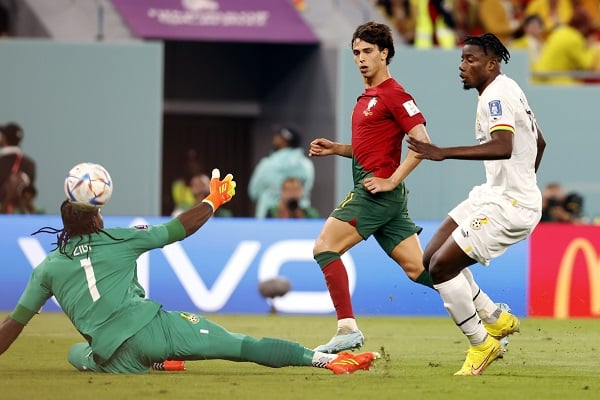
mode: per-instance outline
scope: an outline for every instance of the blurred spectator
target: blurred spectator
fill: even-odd
[[[10,15],[8,10],[4,5],[0,4],[0,39],[3,38],[7,38],[11,36],[10,31],[11,31],[10,20]]]
[[[305,11],[307,6],[304,0],[293,0],[293,3],[297,11],[301,12]]]
[[[431,0],[427,1],[417,1],[416,12],[415,40],[413,45],[417,48],[430,48],[436,46],[443,48],[452,48],[456,47],[456,23],[452,14],[452,8],[449,2],[441,0]]]
[[[210,178],[207,174],[201,173],[197,173],[192,176],[189,181],[189,187],[193,197],[194,197],[194,201],[193,205],[199,203],[209,195],[210,191]],[[214,214],[215,217],[232,217],[233,213],[230,210],[220,206]],[[175,217],[185,210],[182,210],[177,208],[173,211],[172,216]]]
[[[486,32],[492,33],[500,39],[506,47],[509,45],[511,39],[521,24],[521,21],[518,19],[517,12],[513,6],[512,0],[481,0],[479,3],[479,13],[478,13],[483,30]]]
[[[456,24],[457,45],[462,45],[465,37],[471,35],[478,35],[484,33],[483,29],[482,29],[479,17],[479,0],[455,0],[454,5],[454,13],[453,13]]]
[[[510,42],[510,48],[515,49],[523,49],[528,51],[530,65],[532,65],[538,61],[545,41],[543,21],[537,14],[526,16],[521,28],[517,32],[514,39]]]
[[[593,25],[596,29],[600,28],[600,0],[575,0],[576,7],[580,7],[586,11],[590,17]]]
[[[386,15],[390,21],[390,25],[393,26],[402,38],[405,44],[412,45],[414,44],[415,37],[416,19],[417,8],[414,0],[376,0],[376,5],[382,9],[384,15]]]
[[[35,162],[28,156],[23,153],[19,145],[24,136],[23,130],[17,123],[10,123],[0,127],[0,203],[4,201],[8,191],[18,189],[14,186],[22,186],[22,181],[26,181],[28,185],[34,185],[36,176],[36,169]]]
[[[557,182],[551,182],[546,185],[542,192],[542,212],[541,221],[546,222],[555,220],[554,214],[562,211],[562,203],[566,195],[566,194],[562,186]],[[557,211],[553,211],[556,207],[560,207]]]
[[[305,155],[303,150],[300,146],[300,136],[297,131],[289,127],[278,128],[272,139],[273,152],[259,161],[250,178],[248,190],[250,198],[256,203],[255,218],[265,218],[269,209],[278,205],[283,181],[287,178],[292,177],[299,179],[304,185],[304,196],[300,201],[300,207],[305,208],[310,207],[310,196],[314,181],[314,167],[312,161]]]
[[[172,183],[171,188],[171,194],[174,205],[173,214],[177,214],[190,208],[195,204],[196,200],[192,192],[190,185],[190,180],[194,175],[201,174],[203,170],[201,162],[195,149],[189,149],[185,156],[183,171],[183,175]]]
[[[303,207],[300,205],[300,201],[304,196],[304,190],[302,182],[296,178],[286,178],[282,184],[280,198],[278,205],[271,207],[267,213],[267,218],[288,218],[292,219],[315,218],[320,218],[317,210],[311,207]]]
[[[600,0],[573,0],[577,10],[577,8],[585,10],[590,17],[594,31],[588,40],[591,46],[597,54],[595,65],[593,67],[593,71],[600,71]],[[600,83],[600,76],[598,77],[592,77],[588,79],[582,79],[586,83]]]
[[[568,24],[573,15],[573,7],[572,0],[530,0],[524,12],[526,16],[536,14],[540,16],[544,23],[544,33],[547,37],[552,31],[560,26]]]
[[[563,206],[570,215],[570,222],[577,223],[583,223],[588,221],[584,214],[584,200],[582,195],[576,192],[569,192],[563,202]]]
[[[562,25],[552,31],[545,43],[539,60],[533,64],[534,82],[542,83],[571,84],[580,81],[577,77],[570,75],[569,72],[580,71],[590,71],[600,67],[598,60],[600,54],[598,48],[589,44],[588,40],[593,32],[592,22],[588,14],[582,9],[576,9],[568,25]]]
[[[37,191],[31,182],[28,176],[25,172],[19,171],[18,172],[10,175],[5,184],[5,195],[0,205],[0,214],[43,214],[44,210],[36,206],[34,201],[37,194]]]
[[[567,194],[559,183],[555,182],[550,182],[544,189],[542,195],[542,213],[541,222],[555,222],[578,223],[586,222],[583,212],[583,198],[578,192],[571,192]]]
[[[477,13],[479,0],[432,1],[428,0],[374,0],[375,3],[390,20],[389,26],[393,26],[403,39],[405,43],[420,48],[430,48],[436,46],[447,48],[452,48],[468,35],[482,33],[480,27]]]
[[[45,209],[38,206],[35,202],[37,195],[37,189],[32,183],[24,188],[21,194],[21,203],[18,207],[21,213],[26,214],[45,214]]]

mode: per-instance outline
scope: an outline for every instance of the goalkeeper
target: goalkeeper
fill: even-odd
[[[69,362],[78,370],[117,373],[143,373],[164,360],[176,361],[218,359],[243,362],[251,362],[270,367],[297,366],[310,366],[329,369],[336,374],[354,372],[359,369],[368,370],[378,354],[372,352],[357,354],[346,353],[333,355],[315,352],[297,343],[273,338],[258,339],[242,334],[229,332],[221,326],[201,316],[187,312],[163,310],[161,304],[146,298],[144,290],[137,280],[136,259],[145,252],[181,240],[197,231],[221,205],[231,200],[235,193],[236,184],[231,174],[221,180],[219,170],[215,169],[212,175],[209,195],[200,203],[164,224],[126,228],[104,228],[103,220],[99,209],[89,210],[78,208],[67,199],[61,204],[62,229],[42,228],[38,232],[57,233],[57,246],[32,273],[28,283],[13,312],[0,323],[0,354],[4,353],[17,338],[29,321],[51,296],[55,296],[62,309],[87,342],[72,345],[68,355]]]

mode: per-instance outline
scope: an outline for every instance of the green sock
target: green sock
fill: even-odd
[[[314,353],[312,350],[306,348],[298,343],[279,339],[269,338],[263,338],[259,340],[249,337],[243,340],[241,351],[241,355],[243,359],[263,365],[275,368],[286,366],[311,366]]]
[[[424,270],[417,278],[414,282],[421,284],[430,288],[433,288],[433,282],[431,277],[427,270]]]
[[[315,255],[314,258],[322,269],[324,267],[333,261],[337,259],[340,259],[340,254],[335,252],[329,251],[325,251]]]

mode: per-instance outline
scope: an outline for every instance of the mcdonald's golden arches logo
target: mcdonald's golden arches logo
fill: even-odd
[[[569,318],[569,306],[571,295],[571,287],[573,272],[575,265],[576,257],[579,251],[583,253],[588,274],[590,289],[590,314],[593,316],[600,316],[600,260],[594,246],[589,240],[580,237],[573,239],[565,249],[559,268],[556,284],[554,307],[554,316],[557,318]]]

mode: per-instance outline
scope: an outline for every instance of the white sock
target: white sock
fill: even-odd
[[[321,368],[325,368],[329,362],[330,362],[337,358],[339,356],[336,354],[330,354],[319,352],[315,352],[312,359],[312,365],[315,367]]]
[[[454,278],[442,283],[433,286],[440,294],[443,300],[445,307],[456,324],[467,337],[472,345],[477,345],[483,343],[487,335],[487,332],[482,325],[471,296],[471,289],[468,281],[464,275],[461,273]]]
[[[470,284],[473,301],[479,317],[486,323],[494,323],[497,321],[499,313],[497,313],[498,307],[489,297],[485,292],[483,292],[475,281],[472,272],[468,268],[464,268],[462,273]]]
[[[338,328],[337,333],[340,334],[349,333],[353,331],[357,331],[358,327],[355,319],[353,318],[346,318],[338,320]]]

